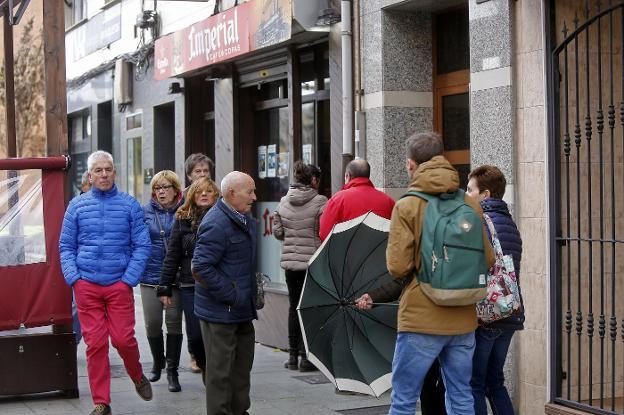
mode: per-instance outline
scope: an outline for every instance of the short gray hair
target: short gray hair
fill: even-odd
[[[98,150],[89,155],[87,162],[88,167],[88,171],[91,171],[95,162],[100,160],[104,160],[109,161],[114,167],[114,162],[113,158],[111,154],[107,152],[102,150]]]
[[[420,133],[415,133],[407,139],[406,148],[407,157],[413,161],[419,164],[426,162],[436,156],[443,154],[444,146],[440,135],[434,132],[422,132]]]

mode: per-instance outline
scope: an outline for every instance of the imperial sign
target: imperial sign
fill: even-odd
[[[290,38],[292,14],[290,0],[252,0],[196,23],[182,30],[163,36],[155,41],[155,79],[161,80],[230,59],[257,49],[282,42]]]

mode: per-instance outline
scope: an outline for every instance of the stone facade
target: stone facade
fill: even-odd
[[[518,414],[542,414],[547,401],[548,335],[547,329],[548,313],[548,180],[545,111],[544,46],[542,4],[540,0],[491,0],[477,4],[477,0],[469,0],[470,38],[470,133],[471,167],[486,164],[495,164],[503,170],[508,182],[505,198],[511,207],[525,242],[524,248],[521,280],[527,315],[525,330],[516,335],[509,354],[506,370],[507,383]],[[439,5],[428,1],[410,2],[381,0],[362,2],[362,75],[365,98],[366,124],[366,156],[372,167],[371,178],[376,185],[395,197],[401,194],[408,183],[404,168],[404,140],[414,131],[431,129],[433,125],[432,36],[432,13],[457,4]]]

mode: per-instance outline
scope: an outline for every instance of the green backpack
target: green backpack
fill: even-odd
[[[438,196],[414,191],[407,192],[403,197],[415,196],[427,201],[420,240],[421,268],[418,277],[422,291],[438,306],[463,306],[477,303],[486,297],[486,279],[488,267],[485,255],[483,235],[483,225],[477,212],[465,202],[463,189],[452,193],[443,193]]]

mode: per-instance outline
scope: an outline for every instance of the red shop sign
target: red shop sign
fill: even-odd
[[[242,54],[249,52],[249,28],[247,23],[251,3],[245,3],[217,15],[212,16],[177,32],[162,37],[156,40],[155,49],[155,79],[160,80],[235,57]]]
[[[291,38],[292,9],[290,0],[251,0],[240,5],[196,23],[186,28],[157,39],[155,45],[155,80],[161,80],[230,59],[249,52],[284,42]]]

